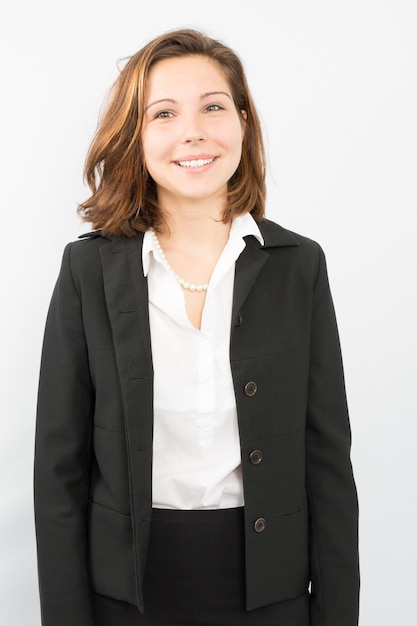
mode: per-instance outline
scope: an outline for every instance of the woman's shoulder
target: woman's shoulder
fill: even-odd
[[[70,241],[64,246],[63,258],[68,260],[70,267],[94,264],[95,259],[100,260],[100,248],[109,242],[109,238],[103,236],[101,231],[92,231],[81,235],[76,239]]]
[[[79,235],[78,238],[69,242],[66,247],[71,250],[71,256],[81,259],[86,258],[99,254],[100,250],[103,246],[110,245],[117,248],[137,242],[142,239],[143,235],[142,233],[138,233],[136,237],[126,237],[109,234],[105,234],[100,230],[93,230]]]
[[[131,245],[138,245],[142,239],[142,233],[136,237],[128,238],[104,234],[99,230],[95,230],[79,235],[78,238],[68,242],[65,246],[63,254],[63,266],[69,267],[70,271],[75,275],[82,276],[87,274],[91,275],[101,271],[103,248],[108,247],[110,253],[119,251]]]

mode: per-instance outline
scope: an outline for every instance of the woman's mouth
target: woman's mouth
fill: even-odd
[[[203,159],[195,159],[191,160],[177,161],[177,164],[182,167],[187,168],[196,168],[213,163],[216,157],[211,157],[213,158]]]

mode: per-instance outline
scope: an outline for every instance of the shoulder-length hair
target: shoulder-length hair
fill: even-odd
[[[223,221],[228,222],[235,216],[249,211],[257,222],[263,218],[265,210],[265,154],[260,121],[253,102],[242,63],[234,51],[220,42],[194,29],[183,29],[166,33],[152,40],[129,59],[111,88],[108,101],[89,149],[85,163],[84,176],[92,195],[78,207],[78,214],[95,229],[101,229],[103,233],[131,237],[150,228],[158,229],[162,220],[155,183],[147,170],[144,158],[141,137],[144,113],[144,100],[147,81],[150,70],[155,64],[164,59],[194,55],[206,56],[220,64],[230,85],[235,106],[245,126],[241,160],[237,169],[229,181],[226,206],[223,215]],[[241,112],[246,111],[245,119]]]

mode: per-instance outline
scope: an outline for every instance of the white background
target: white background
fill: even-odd
[[[5,626],[40,626],[32,504],[32,467],[37,381],[44,322],[64,245],[89,228],[76,218],[76,205],[88,196],[82,180],[83,163],[106,91],[117,75],[116,60],[131,54],[163,30],[186,26],[199,27],[233,47],[243,59],[266,133],[269,157],[269,217],[320,242],[326,253],[342,342],[353,435],[353,459],[361,506],[360,531],[362,583],[361,626],[416,626],[415,588],[417,583],[416,326],[417,4],[414,0],[234,0],[141,2],[132,0],[11,0],[2,4],[0,19],[1,105],[1,319],[0,623]]]

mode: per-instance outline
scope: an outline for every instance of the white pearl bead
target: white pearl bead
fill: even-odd
[[[159,241],[158,237],[152,228],[151,231],[155,245],[157,249],[160,254],[162,261],[164,265],[174,276],[179,285],[183,288],[189,290],[193,292],[204,292],[208,290],[208,283],[200,284],[191,284],[186,281],[179,276],[174,270],[169,263]]]

